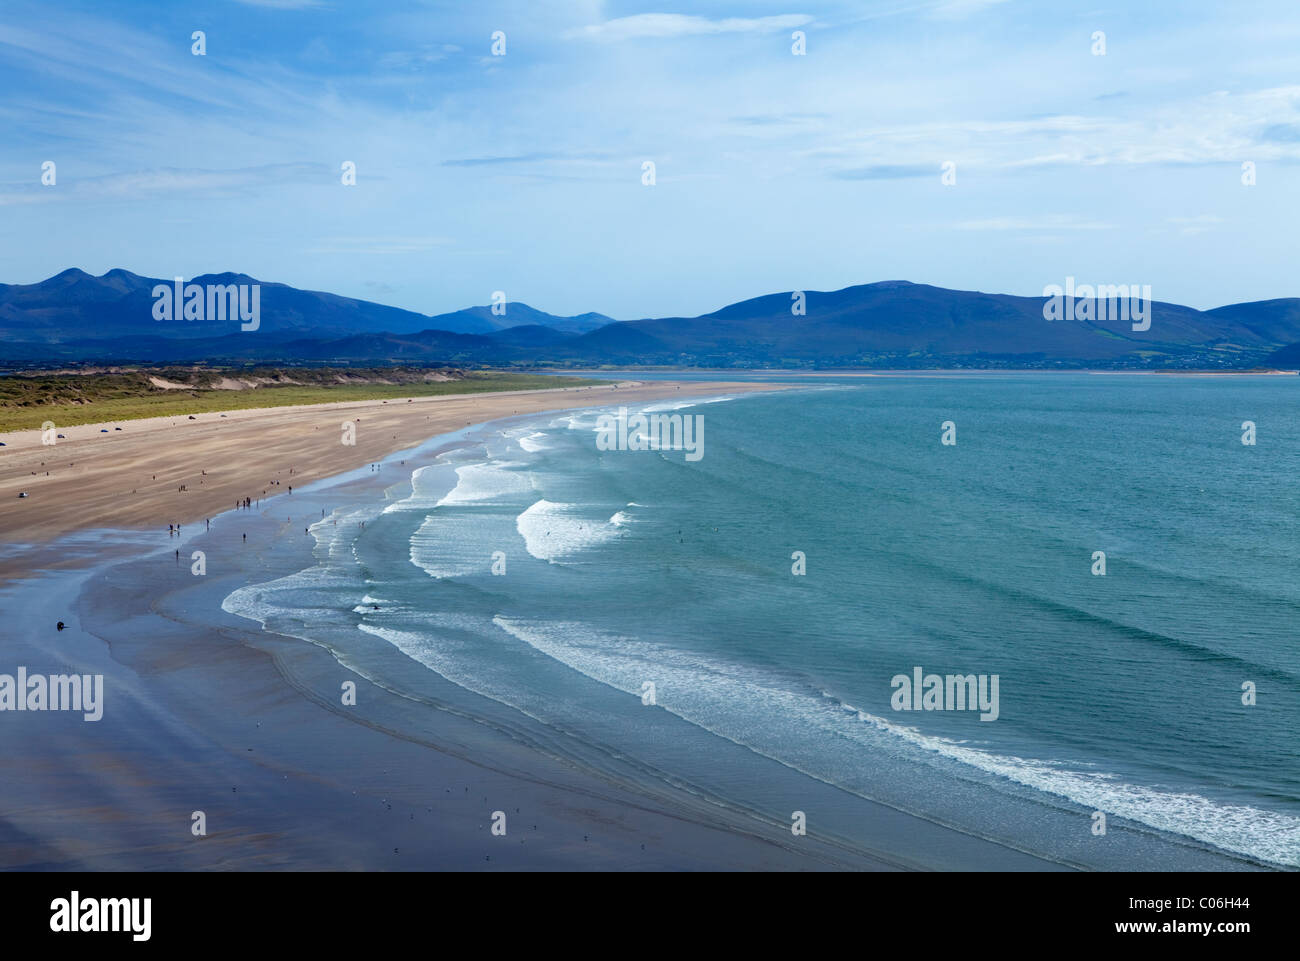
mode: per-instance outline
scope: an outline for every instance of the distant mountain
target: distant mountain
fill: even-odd
[[[237,320],[154,320],[152,291],[157,284],[172,286],[172,279],[146,278],[121,269],[110,270],[99,278],[74,267],[37,284],[0,286],[0,339],[39,343],[58,343],[88,338],[151,337],[182,339],[220,336],[240,331]],[[519,303],[506,303],[504,316],[493,315],[489,307],[477,307],[435,317],[323,292],[300,290],[283,284],[262,282],[243,274],[225,273],[186,278],[185,283],[203,285],[260,284],[261,331],[276,337],[293,334],[330,338],[362,333],[407,333],[430,329],[464,333],[489,333],[519,325],[542,325],[569,333],[582,333],[611,322],[609,318],[594,314],[560,318]]]
[[[37,285],[0,285],[0,360],[11,365],[75,361],[321,363],[552,366],[648,365],[719,367],[845,368],[1244,369],[1260,366],[1300,366],[1300,314],[1300,298],[1230,305],[1205,311],[1160,301],[1149,305],[1150,329],[1133,331],[1130,319],[1046,320],[1043,298],[951,290],[903,281],[887,281],[826,292],[806,291],[803,314],[792,313],[792,292],[775,293],[739,302],[700,316],[614,322],[599,314],[560,317],[510,302],[501,316],[481,306],[432,317],[358,300],[263,283],[261,327],[255,332],[241,332],[237,321],[154,321],[150,291],[158,281],[115,269],[98,278],[71,269]],[[245,275],[217,274],[193,279],[198,283],[257,283]]]
[[[52,343],[88,338],[157,337],[176,339],[211,337],[239,331],[239,320],[154,320],[152,291],[157,284],[172,286],[172,279],[145,278],[117,268],[97,278],[74,267],[40,283],[28,285],[0,285],[0,338]],[[260,309],[264,328],[269,334],[309,333],[315,336],[331,336],[362,331],[416,330],[428,327],[428,318],[416,313],[321,292],[303,291],[286,285],[261,282],[243,274],[225,273],[186,278],[186,285],[260,284]]]
[[[1295,343],[1282,348],[1270,355],[1262,365],[1266,367],[1283,370],[1300,370],[1300,343]]]
[[[1300,299],[1290,298],[1237,304],[1213,309],[1206,312],[1208,316],[1249,329],[1265,341],[1285,341],[1292,338],[1296,329],[1300,324]]]
[[[533,308],[523,303],[515,302],[503,305],[504,313],[500,315],[493,314],[489,306],[474,307],[430,317],[426,325],[431,328],[463,333],[488,333],[523,326],[539,326],[574,334],[587,332],[613,322],[612,318],[596,313],[588,313],[571,317],[556,316]]]
[[[690,363],[703,358],[722,364],[762,362],[785,366],[1183,366],[1189,363],[1217,366],[1239,366],[1257,362],[1282,343],[1300,338],[1300,300],[1271,301],[1204,312],[1173,304],[1153,302],[1149,331],[1133,331],[1131,320],[1044,320],[1044,299],[961,291],[891,280],[829,292],[806,292],[806,314],[793,316],[791,293],[772,294],[737,303],[697,318],[668,318],[624,323],[619,343],[610,344],[608,327],[573,342],[580,354],[584,340],[598,351],[635,352],[661,363]]]

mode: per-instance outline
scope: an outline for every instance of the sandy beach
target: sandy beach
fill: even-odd
[[[440,434],[492,419],[576,407],[677,397],[685,387],[693,397],[776,389],[770,385],[623,381],[615,386],[561,387],[551,390],[436,396],[397,401],[372,401],[270,408],[102,423],[57,429],[54,446],[43,444],[40,430],[0,433],[0,522],[5,544],[44,544],[63,534],[90,527],[155,528],[200,523],[236,506],[243,498],[260,499],[372,462]],[[32,566],[30,552],[25,560],[11,556],[0,559],[0,578],[23,576]],[[61,565],[67,558],[52,555],[35,566]],[[344,424],[352,425],[352,444],[344,443]]]
[[[72,465],[36,479],[22,467],[50,454],[37,435],[9,436],[0,463],[6,495],[30,487],[32,497],[5,502],[3,569],[14,575],[2,582],[4,672],[102,674],[103,717],[90,723],[74,712],[6,712],[0,732],[0,775],[8,786],[0,811],[0,870],[95,870],[1067,870],[1087,865],[1040,855],[843,791],[723,738],[711,738],[665,711],[644,715],[666,744],[702,737],[711,764],[762,789],[736,798],[667,776],[616,748],[581,743],[525,713],[419,668],[401,691],[367,672],[367,662],[310,634],[276,633],[224,608],[233,591],[313,568],[319,547],[305,529],[332,516],[378,518],[387,503],[410,494],[412,470],[542,412],[642,401],[732,396],[768,385],[662,382],[619,387],[256,411],[190,421],[133,422],[122,433],[70,428],[56,449]],[[798,837],[791,832],[791,811],[810,812],[816,829]],[[344,418],[359,425],[355,448],[337,442]],[[1219,855],[1190,853],[1207,869],[1223,864]],[[254,509],[234,510],[237,497],[262,498]],[[400,672],[406,655],[380,644]],[[355,702],[344,703],[339,690],[355,684]],[[198,551],[205,557],[202,577],[190,564]]]
[[[375,496],[397,476],[355,471],[312,495],[312,481],[367,464],[473,421],[592,404],[682,396],[676,383],[574,390],[250,411],[198,420],[133,422],[106,438],[98,426],[66,429],[57,451],[69,464],[31,481],[30,465],[51,454],[34,432],[6,436],[1,468],[6,496],[21,488],[33,493],[2,513],[10,578],[4,586],[6,661],[40,670],[104,675],[104,717],[90,724],[74,713],[8,713],[0,747],[0,770],[9,789],[0,812],[0,869],[710,869],[898,869],[909,862],[813,839],[797,845],[779,822],[766,824],[671,788],[652,793],[576,767],[487,704],[468,709],[453,690],[446,700],[412,700],[350,673],[322,648],[266,632],[221,611],[221,599],[235,586],[311,563],[304,540],[286,537],[280,513],[318,517],[321,503]],[[172,545],[206,552],[209,576],[195,578]],[[278,496],[273,509],[233,512],[235,497],[258,495]],[[738,394],[750,385],[690,384],[691,395]],[[337,443],[342,417],[360,418],[355,448]],[[342,708],[337,689],[345,676],[359,687],[356,707]],[[509,841],[488,831],[495,810],[509,815]],[[163,529],[167,520],[191,525],[174,540]],[[301,493],[288,500],[290,475]],[[201,812],[206,833],[194,833]]]

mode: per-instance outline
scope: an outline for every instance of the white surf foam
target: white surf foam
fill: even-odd
[[[443,511],[427,518],[409,538],[409,557],[411,562],[431,576],[440,579],[490,573],[493,553],[499,550],[508,553],[514,540],[512,513],[486,515],[480,512],[469,514]]]
[[[1111,775],[1074,771],[1050,762],[1000,755],[923,733],[865,712],[827,694],[799,693],[781,679],[758,669],[656,644],[598,632],[583,624],[496,617],[494,623],[521,641],[595,680],[638,697],[645,681],[655,681],[658,705],[709,731],[819,779],[844,787],[851,769],[837,770],[835,758],[824,750],[829,740],[847,739],[897,754],[901,742],[932,756],[940,756],[1081,805],[1278,865],[1300,866],[1300,818],[1244,805],[1223,804],[1195,794],[1163,791],[1151,787],[1126,783]]]
[[[386,514],[399,512],[427,510],[435,506],[447,491],[448,482],[444,479],[448,468],[445,463],[436,463],[417,468],[410,476],[411,491],[409,495],[386,506],[382,512]]]
[[[529,475],[525,472],[513,469],[523,466],[517,463],[500,461],[492,461],[481,464],[467,464],[456,469],[458,481],[456,487],[439,500],[435,506],[452,506],[483,503],[499,502],[531,492],[533,488]]]
[[[551,502],[542,498],[516,517],[516,529],[523,538],[528,553],[538,559],[555,563],[609,540],[619,533],[613,518],[605,522],[595,521],[582,515],[577,505]]]
[[[540,441],[547,436],[542,432],[534,432],[519,438],[518,437],[517,442],[521,449],[529,453],[534,453],[548,449],[551,446]]]

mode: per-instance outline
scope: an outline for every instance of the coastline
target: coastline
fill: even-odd
[[[80,556],[93,567],[52,573],[4,588],[19,613],[10,631],[23,639],[11,659],[39,671],[62,663],[105,673],[110,707],[98,725],[67,717],[25,715],[25,724],[54,724],[39,737],[10,738],[3,759],[16,785],[0,818],[0,866],[7,868],[370,869],[591,869],[856,870],[933,869],[1054,870],[1068,867],[857,797],[853,808],[869,811],[874,844],[848,844],[830,834],[793,838],[783,813],[741,810],[668,784],[648,785],[576,765],[527,727],[473,695],[411,699],[353,674],[323,647],[268,632],[221,609],[221,599],[237,587],[308,567],[312,554],[297,528],[329,505],[377,500],[394,479],[360,468],[306,485],[268,510],[214,516],[212,531],[188,530],[182,544],[155,533],[121,532]],[[393,487],[408,487],[409,468],[504,422],[497,420],[428,439],[416,454],[403,450]],[[800,784],[797,804],[836,803],[837,788]],[[209,575],[193,578],[180,548],[206,550]],[[341,708],[337,693],[341,678],[357,682],[357,710]],[[192,837],[188,820],[196,809],[208,818],[208,837]],[[493,810],[508,814],[509,838],[490,835]],[[772,779],[801,780],[772,761]],[[53,617],[69,621],[69,630],[54,634]],[[69,551],[66,537],[49,548]]]
[[[346,671],[327,651],[268,632],[221,610],[221,599],[237,586],[308,565],[311,553],[299,539],[285,538],[277,508],[236,517],[233,511],[214,517],[211,531],[186,533],[185,550],[206,549],[215,576],[194,577],[155,532],[93,531],[111,539],[62,537],[46,547],[68,553],[72,569],[47,571],[0,587],[15,615],[8,629],[10,659],[33,668],[105,674],[106,709],[99,723],[57,713],[10,714],[1,759],[11,785],[0,818],[0,868],[12,870],[125,869],[712,869],[891,869],[905,865],[813,840],[793,838],[688,797],[649,797],[579,770],[514,731],[486,724],[452,704],[414,703]],[[363,469],[324,479],[328,499],[373,497],[389,482]],[[356,681],[360,711],[349,715],[332,696],[340,676]],[[241,531],[239,564],[214,542],[231,536],[235,519]],[[510,812],[508,839],[488,832],[493,809]],[[436,435],[421,446],[431,455],[458,443],[455,435]],[[208,834],[200,839],[190,831],[193,812],[203,811]],[[68,623],[55,634],[52,613]]]
[[[30,567],[64,566],[66,559],[46,549],[54,538],[90,528],[165,529],[170,525],[202,524],[247,497],[267,503],[294,488],[372,463],[448,432],[494,419],[623,401],[634,402],[681,396],[682,383],[625,381],[605,387],[558,387],[551,390],[442,395],[399,401],[377,400],[232,411],[228,413],[104,423],[59,429],[67,437],[50,447],[42,444],[41,431],[29,430],[0,435],[0,522],[10,552],[0,558],[0,580],[26,575]],[[777,386],[712,382],[687,384],[693,397],[782,388]],[[351,445],[343,442],[345,423],[352,425]]]

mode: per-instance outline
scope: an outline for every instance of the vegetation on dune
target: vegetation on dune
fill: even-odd
[[[493,371],[434,370],[422,368],[164,368],[118,369],[80,373],[35,373],[0,376],[0,432],[38,428],[48,419],[60,427],[152,417],[322,403],[595,385],[609,381]]]

